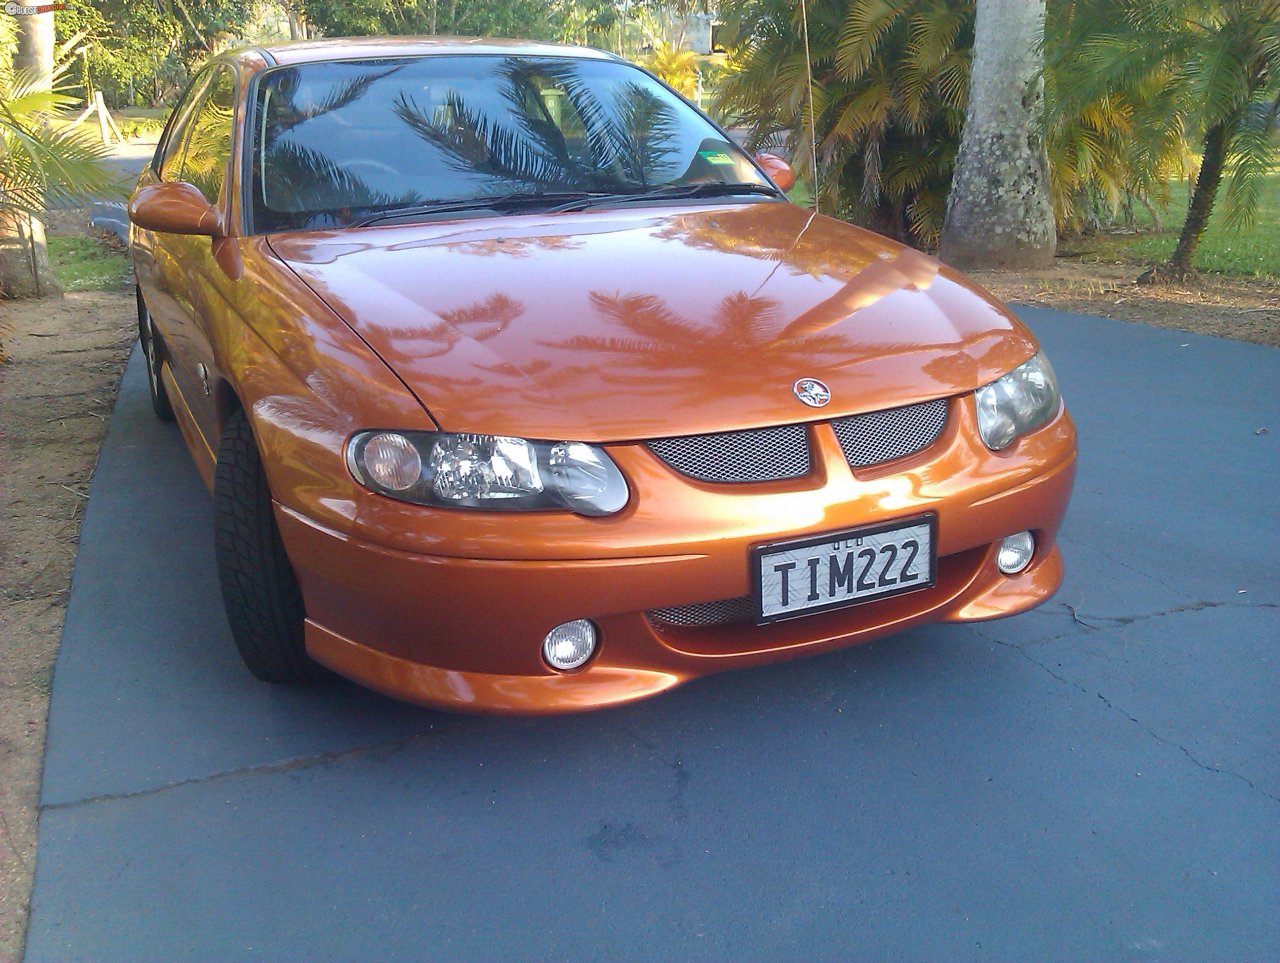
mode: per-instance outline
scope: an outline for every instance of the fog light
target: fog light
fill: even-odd
[[[593,623],[584,619],[564,623],[552,629],[546,636],[543,646],[543,657],[549,665],[558,670],[565,671],[579,668],[591,658],[597,646],[597,630]]]
[[[998,551],[996,563],[1000,571],[1007,575],[1014,575],[1024,570],[1030,562],[1034,553],[1035,545],[1032,535],[1028,530],[1020,533],[1006,537],[1002,542]]]

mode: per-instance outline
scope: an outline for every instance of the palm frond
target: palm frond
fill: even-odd
[[[1227,167],[1229,172],[1224,209],[1225,226],[1229,229],[1247,228],[1255,224],[1265,178],[1280,159],[1280,135],[1275,127],[1280,116],[1280,100],[1274,101],[1269,105],[1260,100],[1248,106],[1232,140]]]
[[[863,74],[877,57],[883,37],[898,23],[902,12],[898,3],[893,0],[853,0],[848,9],[835,54],[835,64],[842,77],[848,80],[855,80]]]

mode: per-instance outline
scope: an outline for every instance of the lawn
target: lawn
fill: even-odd
[[[158,138],[170,113],[170,107],[159,108],[129,108],[112,111],[118,125],[126,137],[147,137]]]
[[[138,137],[157,139],[162,132],[170,111],[168,107],[161,108],[140,108],[110,109],[109,112],[123,136],[127,139]],[[67,128],[80,117],[81,109],[77,108],[54,116],[51,121],[55,127]],[[96,139],[98,131],[98,123],[96,117],[91,116],[76,128],[84,132],[91,139]]]
[[[1196,256],[1196,267],[1202,271],[1236,276],[1280,278],[1280,171],[1266,177],[1255,224],[1236,232],[1228,231],[1223,225],[1223,213],[1226,185],[1221,188],[1213,215]],[[1084,260],[1092,259],[1146,265],[1167,260],[1176,245],[1189,198],[1189,188],[1185,182],[1171,184],[1169,206],[1161,214],[1163,230],[1134,234],[1108,234],[1088,243]],[[1150,226],[1150,219],[1143,213],[1140,219]]]
[[[97,238],[85,235],[50,236],[47,242],[50,259],[57,279],[66,291],[117,290],[128,285],[130,278],[130,265],[123,253],[109,247]]]

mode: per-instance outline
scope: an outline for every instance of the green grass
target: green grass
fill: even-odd
[[[151,119],[163,122],[168,116],[172,106],[163,106],[159,107],[133,107],[116,109],[112,111],[115,116],[130,119]]]
[[[141,137],[158,138],[162,132],[170,110],[167,106],[160,108],[126,108],[112,112],[123,134],[127,137]]]
[[[54,236],[47,239],[48,252],[57,279],[66,291],[118,290],[128,285],[130,280],[130,265],[123,253],[110,248],[97,238],[86,236]]]
[[[111,109],[110,113],[125,139],[137,137],[158,139],[164,128],[170,109],[166,108],[143,108]],[[51,120],[53,127],[68,128],[80,115],[82,109],[78,108],[53,116]],[[84,131],[92,138],[96,138],[98,129],[97,117],[91,117],[79,125],[78,130]]]
[[[1280,171],[1267,176],[1263,187],[1257,217],[1253,226],[1237,231],[1228,231],[1223,225],[1223,213],[1226,184],[1222,186],[1216,200],[1214,213],[1196,255],[1196,267],[1201,271],[1238,276],[1280,278]],[[1171,184],[1169,208],[1161,212],[1162,231],[1132,235],[1105,235],[1089,246],[1088,256],[1104,260],[1147,265],[1166,261],[1174,251],[1188,204],[1189,188],[1185,182]],[[1137,219],[1149,227],[1150,219],[1143,210]]]

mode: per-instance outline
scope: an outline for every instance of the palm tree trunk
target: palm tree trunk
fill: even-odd
[[[43,298],[61,296],[62,290],[55,277],[47,253],[43,224],[38,220],[16,212],[0,213],[0,298]]]
[[[51,82],[55,46],[54,14],[50,13],[18,16],[17,43],[13,55],[13,66],[15,71],[28,73],[46,85]]]
[[[49,262],[42,222],[16,212],[0,214],[0,295],[7,297],[37,298],[58,296],[62,293]],[[17,47],[14,57],[14,69],[28,72],[47,84],[51,83],[54,46],[54,13],[18,17]]]
[[[1139,278],[1140,283],[1150,284],[1165,281],[1181,281],[1195,273],[1194,261],[1197,250],[1208,223],[1221,181],[1228,145],[1228,120],[1211,127],[1206,134],[1202,161],[1178,243],[1168,263],[1150,269]]]
[[[1042,74],[1045,0],[977,0],[974,51],[967,112],[941,238],[940,257],[949,264],[964,267],[1046,267],[1055,255],[1056,239],[1047,155],[1042,132],[1044,105]]]

